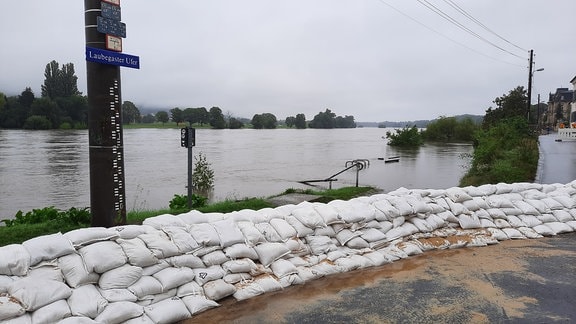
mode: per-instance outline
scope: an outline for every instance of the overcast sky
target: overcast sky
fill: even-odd
[[[142,110],[219,106],[226,115],[251,118],[255,114],[270,112],[280,119],[302,113],[309,119],[328,108],[338,115],[353,115],[356,121],[399,121],[469,114],[483,115],[494,99],[519,86],[527,87],[529,49],[535,50],[535,69],[546,69],[534,74],[532,103],[536,103],[538,93],[545,102],[549,93],[560,87],[572,88],[570,81],[576,74],[576,43],[575,39],[576,1],[572,0],[307,0],[121,0],[122,21],[128,26],[122,52],[140,57],[141,69],[122,68],[122,101],[132,101]],[[53,60],[63,64],[71,62],[75,65],[79,89],[86,95],[84,16],[84,2],[80,0],[24,0],[2,2],[0,13],[0,92],[16,96],[29,86],[39,97],[46,64]],[[424,5],[445,14],[444,18]]]

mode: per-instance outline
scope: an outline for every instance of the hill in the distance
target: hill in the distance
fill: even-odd
[[[406,126],[410,127],[414,125],[419,128],[425,128],[429,123],[435,120],[415,120],[413,121],[393,121],[371,122],[356,122],[358,127],[378,127],[385,128],[383,127],[394,128],[401,128]],[[468,118],[472,120],[473,122],[477,123],[481,123],[484,116],[476,115],[465,114],[461,115],[453,116],[459,121]]]

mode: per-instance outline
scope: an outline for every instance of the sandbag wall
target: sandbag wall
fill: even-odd
[[[191,212],[179,215],[163,215],[146,219],[142,225],[132,225],[109,228],[89,228],[38,237],[19,244],[0,247],[0,320],[4,323],[173,323],[219,305],[218,301],[229,296],[241,300],[332,274],[381,265],[424,252],[428,250],[494,244],[502,240],[550,236],[576,230],[576,181],[566,184],[545,185],[526,183],[489,185],[441,190],[402,190],[344,201],[338,200],[325,204],[307,202],[256,211],[246,210],[226,214]]]

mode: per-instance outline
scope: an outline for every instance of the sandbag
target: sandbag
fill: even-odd
[[[224,249],[224,252],[227,257],[233,260],[235,259],[244,258],[249,258],[253,260],[254,260],[258,259],[258,255],[254,249],[254,248],[242,243],[238,243],[228,247]]]
[[[259,257],[260,263],[266,267],[276,260],[290,253],[290,251],[284,243],[269,242],[254,246],[255,250]]]
[[[145,244],[150,251],[159,259],[167,258],[172,256],[179,255],[180,251],[174,242],[170,239],[168,235],[161,231],[157,231],[155,232],[142,234],[137,237],[146,243]]]
[[[82,257],[86,265],[86,269],[90,272],[95,272],[100,274],[123,265],[128,261],[126,256],[121,247],[118,243],[110,241],[106,241],[102,242],[98,242],[81,248],[78,251]]]
[[[226,297],[235,294],[236,290],[235,286],[231,284],[226,282],[222,279],[218,279],[216,280],[210,281],[204,284],[203,288],[206,298],[213,299],[211,300],[217,301]]]
[[[23,305],[16,299],[4,294],[0,294],[0,321],[2,321],[24,315],[26,311]]]
[[[194,280],[195,274],[193,269],[187,268],[177,268],[172,267],[161,270],[152,276],[157,279],[161,284],[163,288],[163,292],[177,287]]]
[[[229,259],[224,253],[222,250],[218,250],[207,254],[203,256],[202,257],[201,259],[206,266],[219,265],[220,265],[225,262],[229,261]]]
[[[175,323],[190,317],[191,315],[183,301],[177,297],[166,299],[152,305],[144,307],[144,311],[147,316],[155,323],[160,324],[164,324]]]
[[[58,265],[63,275],[66,282],[70,287],[75,288],[82,285],[87,284],[97,283],[99,279],[99,274],[88,270],[84,262],[82,257],[77,253],[74,253],[58,258]]]
[[[101,289],[99,288],[98,290],[104,299],[105,299],[109,302],[114,302],[125,301],[136,302],[138,299],[131,291],[126,288],[114,289]]]
[[[344,223],[344,222],[336,209],[328,204],[314,203],[313,206],[317,213],[321,216],[324,221],[325,225],[330,225],[338,223]]]
[[[68,232],[63,234],[64,237],[71,241],[76,248],[87,245],[97,242],[101,241],[114,240],[119,238],[119,233],[113,229],[102,227],[91,227],[87,228],[82,228],[74,230]]]
[[[171,257],[167,259],[166,259],[169,264],[174,267],[200,268],[206,267],[205,266],[205,265],[200,257],[194,255],[188,254],[183,254],[185,255],[180,255]]]
[[[33,311],[56,301],[70,297],[72,290],[66,284],[57,281],[26,277],[19,280],[12,282],[8,289],[8,293],[19,301],[27,311]]]
[[[135,318],[141,316],[144,312],[143,307],[132,302],[118,302],[114,303],[109,303],[106,307],[95,319],[94,321],[109,324],[117,324],[122,323],[130,319]]]
[[[234,284],[245,281],[250,281],[254,278],[253,277],[250,273],[229,273],[223,277],[223,280],[228,283],[233,284]]]
[[[163,291],[163,287],[159,280],[151,276],[142,276],[140,279],[130,286],[129,285],[128,290],[138,297],[138,299],[143,299],[147,296],[155,295],[160,293]]]
[[[71,241],[62,235],[62,233],[56,233],[54,234],[41,236],[33,238],[23,242],[22,245],[27,250],[30,255],[30,265],[32,266],[44,260],[50,260],[72,253],[76,251]]]
[[[193,269],[195,276],[194,280],[202,287],[206,282],[223,278],[226,273],[225,269],[224,271],[221,266],[217,265],[218,266],[211,266],[206,268],[200,269]]]
[[[275,232],[279,235],[282,241],[285,242],[290,239],[297,236],[297,232],[286,220],[277,218],[275,219],[271,219],[270,221],[270,225],[274,228]]]
[[[216,221],[211,224],[215,229],[219,237],[221,247],[225,248],[237,243],[244,243],[244,237],[242,233],[239,229],[237,225],[232,220],[228,219],[223,219],[225,220]]]
[[[147,218],[143,220],[142,224],[151,226],[158,230],[162,230],[163,227],[174,226],[185,228],[186,224],[181,217],[176,216],[169,214],[165,214]]]
[[[472,200],[472,198],[464,189],[457,187],[453,187],[451,188],[447,188],[445,192],[447,197],[452,201],[456,203],[461,203],[468,200]]]
[[[262,222],[264,223],[256,223],[255,226],[258,230],[264,237],[267,242],[282,242],[284,241],[281,236],[277,233],[273,226],[266,222]]]
[[[141,239],[137,238],[131,239],[119,239],[116,241],[121,247],[128,259],[128,263],[132,265],[142,267],[146,267],[158,263],[159,261],[152,251],[148,249],[145,243]]]
[[[222,268],[226,271],[230,273],[248,273],[255,269],[256,265],[251,259],[245,258],[244,259],[240,259],[228,261],[222,264]]]
[[[71,295],[68,299],[68,305],[69,305],[71,314],[75,316],[82,316],[92,318],[96,317],[105,309],[108,304],[108,300],[103,297],[97,288],[93,285],[85,285],[73,290]]]
[[[312,254],[317,255],[324,254],[332,250],[336,250],[336,247],[329,236],[309,236],[305,238]]]
[[[124,225],[120,226],[117,226],[109,228],[117,233],[118,237],[122,239],[126,239],[126,240],[135,238],[140,235],[148,232],[152,230],[157,230],[153,228],[154,227],[143,225]]]
[[[241,221],[237,223],[237,224],[245,239],[245,243],[250,246],[254,246],[258,244],[266,242],[266,238],[256,227],[254,223],[250,221]]]
[[[320,214],[315,210],[313,206],[308,206],[304,207],[301,207],[293,210],[291,214],[301,223],[305,226],[312,229],[319,227],[323,227],[327,225],[324,220]]]
[[[296,266],[289,261],[284,259],[280,259],[275,261],[270,266],[274,274],[277,278],[281,278],[291,274],[297,274],[298,272]]]
[[[207,223],[200,223],[196,224],[193,224],[189,226],[188,230],[196,242],[201,245],[206,246],[220,246],[220,238],[216,230],[211,224]]]
[[[201,247],[198,242],[196,242],[192,236],[187,230],[186,228],[182,227],[173,226],[163,227],[162,231],[167,234],[171,241],[176,245],[178,249],[181,254],[187,253],[195,251]]]
[[[310,235],[314,233],[314,229],[310,228],[306,226],[295,217],[291,215],[290,215],[285,218],[285,219],[297,232],[297,237],[301,238]]]
[[[108,271],[102,274],[98,282],[99,286],[103,289],[112,289],[127,288],[133,284],[142,277],[143,269],[139,267],[126,264],[119,267]]]
[[[28,272],[28,268],[30,267],[30,263],[31,257],[27,250],[23,245],[17,244],[11,244],[4,246],[0,247],[0,275],[6,275],[25,276]]]
[[[177,288],[177,292],[176,295],[181,298],[187,296],[191,295],[195,295],[204,296],[204,291],[202,287],[196,282],[195,281],[191,281],[182,285]]]
[[[71,312],[68,303],[64,300],[59,300],[57,301],[38,309],[31,314],[32,323],[37,324],[51,324],[59,321],[67,317],[71,316]]]

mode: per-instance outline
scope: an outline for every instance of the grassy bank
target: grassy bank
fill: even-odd
[[[89,224],[84,222],[80,222],[76,219],[70,220],[64,217],[50,220],[36,220],[21,224],[15,224],[9,227],[3,226],[0,227],[0,246],[11,244],[19,244],[31,238],[60,232],[64,233],[68,231],[89,226]],[[247,209],[257,210],[265,208],[274,207],[268,200],[268,198],[248,198],[241,200],[228,200],[208,205],[197,209],[202,212],[214,212],[227,213]],[[312,190],[300,191],[302,190],[289,189],[279,195],[293,193],[301,193],[312,194],[320,196],[317,201],[326,202],[337,199],[345,200],[364,195],[369,195],[379,191],[372,187],[346,187],[338,189],[319,191]],[[147,218],[163,214],[173,214],[175,215],[189,211],[187,210],[177,210],[164,209],[160,210],[134,211],[127,212],[127,224],[140,224]]]

